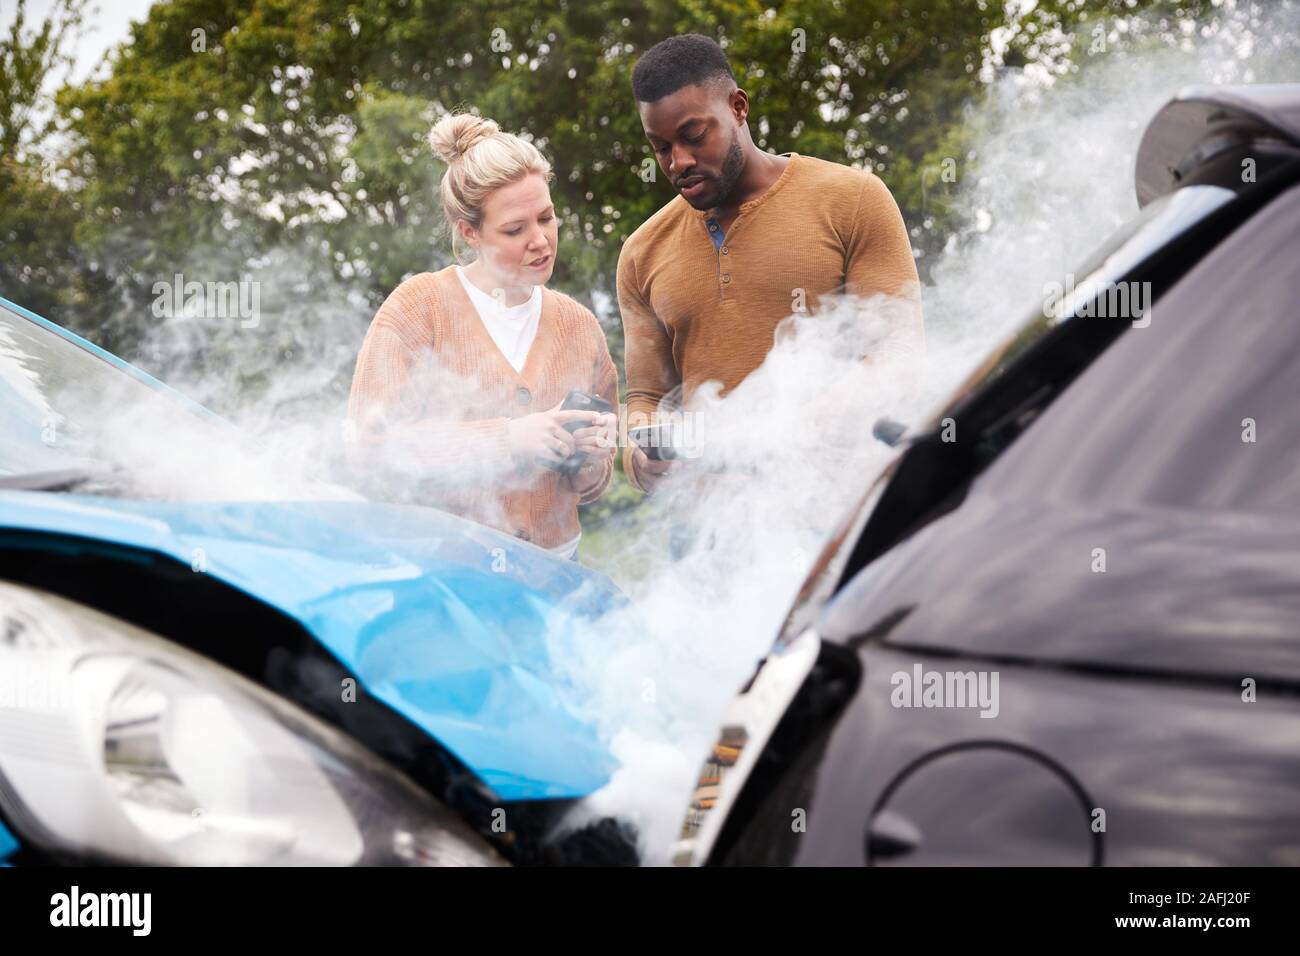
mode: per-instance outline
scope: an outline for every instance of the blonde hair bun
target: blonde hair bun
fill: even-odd
[[[446,115],[435,124],[429,134],[429,141],[435,153],[448,164],[439,184],[440,197],[447,223],[451,230],[453,255],[457,253],[457,222],[462,219],[475,228],[481,228],[485,200],[493,191],[517,182],[530,175],[541,175],[548,184],[554,177],[550,164],[533,143],[513,133],[502,131],[494,120],[467,113]]]
[[[435,153],[448,165],[460,161],[471,148],[481,141],[495,136],[499,131],[498,124],[493,120],[465,113],[447,115],[434,125],[429,134],[429,141]]]

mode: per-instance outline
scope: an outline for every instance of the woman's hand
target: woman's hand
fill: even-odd
[[[591,424],[574,432],[575,450],[587,454],[587,464],[602,464],[606,461],[613,458],[617,444],[618,417],[614,412],[598,414]]]
[[[549,410],[511,420],[508,425],[509,441],[512,454],[521,463],[541,463],[551,465],[557,464],[570,456],[576,448],[575,438],[562,427],[569,422],[591,422],[598,417],[596,412],[577,410],[560,410],[561,402]]]
[[[617,447],[617,415],[612,413],[599,414],[589,426],[575,431],[574,436],[577,451],[584,453],[586,457],[580,469],[570,477],[571,487],[581,495],[585,495],[601,482]]]

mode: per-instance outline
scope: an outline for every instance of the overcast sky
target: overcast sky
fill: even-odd
[[[76,62],[73,74],[73,80],[84,79],[109,48],[127,39],[130,22],[143,20],[155,0],[93,0],[86,19],[86,31],[74,51]],[[56,0],[27,0],[26,15],[28,29],[38,26],[55,6]],[[16,15],[18,0],[0,0],[0,30],[7,33]]]

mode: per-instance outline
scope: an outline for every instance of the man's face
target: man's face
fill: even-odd
[[[651,103],[638,103],[642,124],[661,168],[672,184],[695,209],[707,210],[723,205],[744,168],[744,154],[739,137],[739,128],[747,116],[748,102],[743,91],[735,90],[728,96],[716,89],[692,84]]]

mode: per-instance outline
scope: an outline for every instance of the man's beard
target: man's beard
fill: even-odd
[[[687,200],[695,209],[706,210],[715,208],[723,204],[730,195],[744,168],[744,151],[737,137],[733,139],[725,157],[716,181],[714,193],[698,197],[696,201]]]

